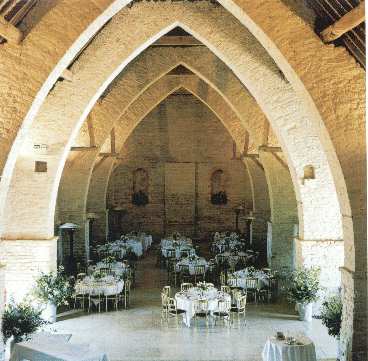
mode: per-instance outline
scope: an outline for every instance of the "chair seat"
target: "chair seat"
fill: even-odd
[[[178,309],[176,310],[176,314],[179,314],[177,315],[182,314],[186,312],[185,310]],[[175,314],[175,312],[171,312],[169,313]]]
[[[194,315],[197,317],[207,317],[210,313],[208,310],[207,312],[205,311],[201,312],[198,312]]]
[[[224,317],[229,316],[229,313],[225,312],[220,312],[216,311],[212,313],[214,314],[214,315],[218,317]]]
[[[236,307],[234,307],[232,306],[230,310],[232,312],[237,312],[240,310]]]

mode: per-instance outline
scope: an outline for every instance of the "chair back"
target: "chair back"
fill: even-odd
[[[220,275],[220,284],[222,285],[226,285],[226,274],[223,272],[221,272]]]
[[[253,290],[257,289],[258,285],[258,279],[254,278],[246,278],[245,280],[245,284],[247,291],[248,289]]]
[[[231,300],[225,299],[227,300],[220,300],[219,299],[217,308],[218,312],[223,313],[229,313],[231,308]]]
[[[195,265],[194,267],[194,271],[195,275],[204,275],[206,271],[205,266],[203,265]]]
[[[176,311],[177,309],[176,300],[174,298],[170,297],[169,297],[167,301],[168,309],[168,310],[172,312],[172,311]]]
[[[176,253],[175,249],[167,249],[166,253],[166,257],[169,258],[176,258]]]
[[[188,291],[189,289],[193,287],[193,284],[191,283],[182,283],[181,286],[181,291],[184,292]]]
[[[168,302],[169,298],[167,294],[163,293],[161,293],[161,301],[162,307],[168,307]]]
[[[180,273],[187,275],[189,275],[190,274],[189,269],[189,265],[179,265],[179,269]]]
[[[171,295],[171,286],[167,285],[169,286],[164,286],[162,290],[162,293],[166,294],[169,298]]]
[[[131,281],[128,279],[127,279],[124,284],[124,290],[125,294],[126,294],[130,293],[131,285]]]
[[[221,290],[222,292],[230,294],[231,292],[231,290],[229,286],[225,285],[221,285]]]
[[[198,299],[194,304],[195,312],[207,312],[208,310],[208,300],[206,299]]]
[[[247,297],[248,296],[244,295],[239,298],[238,297],[236,304],[237,302],[237,307],[238,311],[243,312],[241,311],[245,311],[246,304],[247,298]]]

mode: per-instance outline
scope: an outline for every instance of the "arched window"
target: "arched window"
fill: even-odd
[[[220,169],[213,172],[211,178],[211,203],[216,205],[227,204],[226,183],[225,175],[223,170]]]
[[[143,206],[149,203],[148,191],[149,183],[148,175],[147,171],[142,168],[137,168],[133,173],[133,186],[132,203],[138,206]]]

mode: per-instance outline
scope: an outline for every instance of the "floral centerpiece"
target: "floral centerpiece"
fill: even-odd
[[[107,265],[110,265],[116,262],[116,260],[115,256],[110,255],[108,256],[102,260],[103,263]]]
[[[209,284],[205,282],[200,282],[198,283],[197,284],[197,288],[201,290],[202,291],[206,291],[210,289],[211,288],[213,287]]]
[[[312,321],[312,305],[318,298],[318,293],[320,289],[319,277],[320,273],[320,269],[316,267],[308,268],[303,267],[296,270],[291,273],[290,281],[288,289],[287,294],[289,301],[296,303],[300,316],[300,320]]]
[[[12,302],[6,306],[2,316],[2,329],[3,341],[5,342],[12,337],[16,343],[28,338],[30,334],[36,332],[39,328],[47,323],[41,316],[42,311],[34,308],[27,302],[23,302],[16,304]]]
[[[56,321],[56,307],[63,305],[68,305],[68,300],[72,294],[72,288],[64,272],[64,268],[60,266],[56,272],[42,273],[36,281],[36,285],[34,289],[34,294],[37,299],[41,301],[46,303],[47,305],[44,315],[47,321],[54,322]]]
[[[192,254],[188,256],[187,259],[191,262],[193,262],[197,260],[199,258],[194,254]]]

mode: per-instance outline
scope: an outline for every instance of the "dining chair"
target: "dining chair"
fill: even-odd
[[[245,281],[245,289],[247,294],[253,295],[254,302],[257,303],[258,287],[258,279],[256,278],[246,278]]]
[[[183,314],[187,311],[180,309],[177,308],[177,303],[175,299],[170,297],[169,299],[168,297],[167,308],[168,311],[167,314],[168,315],[167,320],[171,317],[175,317],[177,324],[178,322],[178,316]]]
[[[199,281],[205,282],[205,278],[206,270],[205,265],[195,265],[194,268],[194,282],[197,283]]]
[[[112,302],[116,311],[118,310],[119,297],[118,286],[119,285],[115,284],[115,292],[110,294],[105,294],[105,310],[107,313],[108,309],[108,305],[109,301],[113,301]]]
[[[124,308],[127,309],[130,305],[130,300],[131,286],[131,282],[129,279],[125,281],[124,286]]]
[[[226,274],[225,272],[221,272],[220,275],[220,285],[226,285]]]
[[[168,304],[169,296],[165,293],[161,293],[161,320],[166,319],[167,319],[168,315]]]
[[[193,284],[188,282],[186,283],[181,283],[181,291],[184,292],[188,291],[189,289],[193,287]]]
[[[85,308],[85,302],[88,300],[89,296],[89,289],[88,285],[81,283],[79,283],[78,286],[78,294],[76,291],[74,294],[74,309],[76,309],[76,306],[79,300],[79,303],[82,307],[83,311]]]
[[[215,324],[216,326],[217,320],[223,320],[224,324],[226,322],[228,326],[231,324],[231,300],[226,299],[228,300],[219,300],[218,303],[216,310],[213,313]]]
[[[244,324],[245,322],[245,318],[247,299],[247,295],[242,295],[236,300],[236,304],[230,308],[232,313],[236,313],[237,315],[238,320],[239,320],[239,316],[243,316]]]
[[[179,265],[179,269],[180,281],[181,283],[190,282],[192,280],[192,276],[190,274],[189,265]]]
[[[221,285],[221,291],[228,294],[231,294],[231,288],[227,285]]]
[[[206,322],[206,327],[208,327],[208,323],[210,315],[210,312],[208,306],[208,300],[206,299],[199,299],[194,302],[194,312],[195,310],[194,316],[196,324],[197,324],[198,317],[199,318],[204,318]]]
[[[100,282],[94,282],[89,285],[89,289],[88,294],[89,292],[89,297],[88,312],[90,312],[94,305],[98,308],[98,311],[100,314],[101,310],[101,304],[103,301],[105,296],[104,295]]]
[[[166,294],[169,298],[171,295],[171,286],[167,285],[168,286],[164,286],[162,290],[162,293]]]

